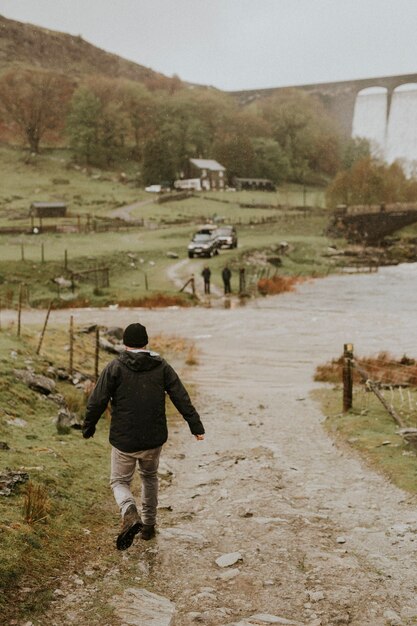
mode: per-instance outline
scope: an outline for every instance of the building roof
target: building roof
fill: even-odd
[[[225,171],[226,168],[221,165],[217,161],[209,159],[190,159],[190,162],[200,169],[205,169],[213,171]]]
[[[66,208],[66,204],[62,202],[34,202],[30,204],[31,208]]]
[[[269,179],[257,178],[236,178],[238,177],[234,178],[234,181],[239,182],[247,182],[261,184],[271,183],[273,182]]]

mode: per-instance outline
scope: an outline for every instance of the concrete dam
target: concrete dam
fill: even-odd
[[[243,105],[276,94],[285,89],[303,90],[319,99],[334,118],[343,134],[353,137],[363,137],[369,140],[373,154],[389,163],[400,161],[407,174],[417,174],[417,74],[382,77],[326,83],[234,92],[231,93]]]

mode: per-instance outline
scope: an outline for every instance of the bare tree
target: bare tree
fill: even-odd
[[[27,70],[10,71],[0,78],[0,108],[6,120],[12,122],[18,129],[27,143],[31,151],[35,153],[39,152],[40,143],[46,132],[59,130],[64,126],[67,107],[74,86],[73,82],[64,76],[51,72]]]

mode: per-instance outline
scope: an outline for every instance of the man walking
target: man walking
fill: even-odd
[[[141,539],[150,540],[155,534],[155,528],[158,498],[158,479],[157,472],[161,450],[168,437],[165,409],[165,392],[169,395],[174,405],[187,422],[192,433],[198,441],[204,439],[204,427],[177,373],[161,356],[147,349],[148,339],[146,328],[138,323],[128,325],[123,334],[124,351],[104,368],[88,401],[85,419],[82,428],[83,437],[87,439],[94,436],[97,422],[111,401],[111,419],[109,439],[112,446],[110,483],[122,517],[122,527],[116,542],[117,549],[124,550],[130,547],[136,534],[140,533]],[[138,466],[142,484],[142,519],[139,514],[130,486]]]
[[[224,294],[230,294],[231,292],[231,286],[230,282],[231,278],[231,271],[227,265],[223,268],[222,272],[222,276],[224,287]]]
[[[204,282],[204,293],[206,294],[210,294],[210,283],[211,271],[209,267],[208,266],[204,266],[204,268],[201,274],[203,276]]]

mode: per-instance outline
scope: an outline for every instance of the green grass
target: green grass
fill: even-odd
[[[33,306],[45,306],[48,301],[58,297],[58,288],[53,282],[54,277],[69,276],[64,267],[64,253],[67,249],[68,269],[76,271],[102,266],[110,266],[110,288],[104,288],[100,285],[97,293],[94,276],[84,281],[76,280],[76,292],[77,302],[82,300],[98,306],[141,297],[159,292],[175,295],[178,289],[170,283],[166,273],[168,268],[177,261],[166,257],[168,251],[178,253],[180,260],[187,257],[187,245],[196,226],[188,225],[152,230],[141,230],[124,233],[107,233],[60,235],[41,235],[39,239],[32,236],[13,238],[2,237],[2,259],[0,263],[0,297],[4,307],[12,302],[16,305],[20,283],[29,284],[29,303]],[[220,271],[226,261],[236,268],[257,250],[265,250],[268,256],[273,256],[273,248],[285,239],[291,246],[288,254],[282,257],[283,264],[280,272],[290,275],[326,275],[332,268],[329,259],[323,255],[331,241],[322,234],[326,223],[325,216],[285,217],[273,224],[260,224],[238,227],[239,246],[237,250],[224,250],[216,257],[209,261],[213,274],[213,282],[220,285]],[[207,260],[195,260],[193,264],[196,275],[200,274],[203,265]],[[72,298],[69,290],[62,290],[61,297],[65,299]],[[41,262],[41,247],[44,243],[44,263]],[[145,274],[147,278],[148,292],[146,288]],[[22,243],[24,258],[22,262]]]
[[[225,199],[230,202],[250,204],[260,204],[297,206],[301,207],[305,205],[315,207],[325,207],[325,194],[323,188],[306,186],[305,193],[302,185],[288,184],[284,184],[277,188],[275,192],[247,191],[225,192],[215,192],[210,195],[217,199]]]
[[[73,214],[89,214],[107,215],[111,210],[121,206],[149,198],[149,194],[130,184],[118,183],[118,172],[101,172],[93,169],[90,175],[81,169],[75,169],[68,160],[68,155],[63,151],[53,151],[28,159],[28,152],[0,147],[1,190],[0,195],[0,226],[11,226],[17,218],[21,224],[29,224],[28,215],[30,204],[35,201],[64,201],[68,203],[68,210]],[[66,184],[53,182],[66,179]]]
[[[417,467],[416,456],[417,450],[405,442],[401,436],[396,434],[397,426],[391,417],[372,393],[367,393],[355,387],[353,403],[353,409],[347,413],[342,413],[342,390],[339,385],[331,389],[327,388],[314,392],[314,396],[320,402],[323,412],[326,416],[325,427],[333,436],[353,447],[369,464],[382,473],[397,486],[413,494],[417,493]],[[409,406],[408,400],[397,410],[409,426],[415,428],[417,424],[417,411]],[[412,407],[416,407],[417,389],[410,390]]]
[[[16,238],[2,237],[2,259],[0,263],[0,297],[4,306],[16,305],[21,282],[29,285],[29,303],[33,306],[45,306],[48,301],[58,297],[58,288],[53,282],[54,277],[69,276],[64,267],[64,254],[67,249],[68,269],[76,271],[102,266],[110,266],[110,288],[100,286],[97,292],[94,276],[84,282],[77,279],[75,294],[78,302],[84,301],[98,306],[146,296],[159,292],[175,295],[178,290],[171,284],[166,273],[169,267],[178,261],[166,257],[168,251],[178,253],[180,260],[187,257],[187,245],[194,230],[194,224],[160,229],[110,233],[30,236]],[[273,256],[273,248],[285,239],[291,246],[289,253],[282,257],[283,265],[280,272],[290,275],[325,275],[332,269],[329,259],[323,255],[330,242],[322,233],[326,223],[325,216],[320,215],[305,217],[283,217],[276,223],[238,226],[239,246],[238,250],[222,250],[219,255],[208,262],[212,270],[214,283],[221,284],[220,271],[226,262],[236,269],[257,250],[265,250],[269,256]],[[206,260],[194,259],[193,266],[198,277]],[[65,300],[71,298],[71,290],[63,290],[60,295]],[[44,263],[41,262],[41,247],[44,243]],[[146,288],[145,274],[147,279],[148,292]],[[22,243],[24,260],[22,261]]]
[[[286,204],[294,206],[303,206],[304,200],[302,186],[286,185],[272,193],[260,192],[212,193],[207,196],[207,192],[198,194],[192,199],[161,204],[155,204],[157,196],[146,192],[136,186],[133,173],[126,184],[119,181],[120,171],[104,171],[92,168],[87,172],[85,168],[79,168],[71,163],[68,152],[64,150],[52,150],[31,158],[27,152],[2,146],[0,150],[0,169],[2,173],[2,183],[0,195],[0,226],[10,226],[17,221],[22,225],[30,225],[30,220],[28,215],[30,204],[35,201],[53,201],[57,200],[66,202],[71,216],[81,215],[84,226],[86,213],[103,217],[110,215],[113,210],[122,206],[144,201],[150,204],[134,209],[131,213],[132,218],[142,218],[160,223],[193,219],[197,216],[206,219],[217,217],[223,217],[233,220],[247,220],[251,217],[264,217],[272,213],[269,209],[240,209],[239,203]],[[307,188],[306,205],[324,207],[324,191],[320,188]],[[213,202],[204,198],[204,196],[216,198],[223,202]],[[53,220],[44,219],[44,225],[50,224]]]
[[[326,275],[332,268],[331,261],[323,255],[331,241],[323,234],[329,218],[322,208],[306,212],[275,208],[241,208],[240,203],[282,204],[288,202],[300,204],[301,187],[290,186],[273,193],[260,192],[202,193],[186,200],[157,204],[154,196],[127,184],[117,183],[117,173],[93,171],[93,176],[69,166],[66,151],[51,151],[27,161],[27,153],[2,147],[0,151],[0,166],[2,170],[2,189],[0,195],[0,225],[29,225],[28,208],[33,200],[61,199],[67,201],[71,212],[84,214],[80,225],[85,226],[86,213],[103,217],[110,214],[116,206],[146,200],[145,204],[130,211],[130,217],[144,219],[145,227],[113,232],[91,232],[43,233],[35,235],[0,235],[0,297],[2,306],[16,306],[20,284],[25,283],[29,288],[29,305],[44,306],[51,300],[64,305],[71,300],[78,305],[104,306],[122,301],[132,301],[159,293],[177,295],[179,289],[167,279],[167,270],[176,261],[166,257],[169,251],[177,253],[180,259],[187,258],[187,245],[197,225],[208,220],[224,220],[238,225],[239,249],[231,251],[221,251],[219,257],[210,261],[213,282],[221,287],[220,271],[226,261],[235,269],[243,262],[250,269],[257,270],[253,252],[259,250],[270,256],[275,246],[285,239],[292,246],[289,254],[283,257],[282,273],[292,275]],[[77,282],[74,297],[69,290],[59,292],[52,279],[61,276],[70,277],[63,266],[66,250],[69,270],[78,271],[103,266],[110,266],[110,288],[95,284],[95,278]],[[314,197],[316,206],[321,206],[322,189],[307,189],[307,200]],[[197,278],[205,261],[195,259],[193,265]],[[53,184],[58,179],[67,179],[69,184]],[[206,198],[215,198],[220,201],[214,202]],[[98,174],[106,180],[97,180]],[[43,220],[45,225],[52,220]]]
[[[59,435],[52,420],[58,412],[56,404],[31,390],[15,379],[12,373],[13,368],[24,368],[29,359],[37,369],[46,369],[43,359],[35,358],[32,351],[22,342],[1,332],[0,337],[1,354],[5,355],[0,362],[0,391],[2,399],[2,408],[0,412],[0,439],[8,443],[10,450],[0,451],[1,467],[27,471],[31,481],[45,488],[51,504],[51,512],[47,520],[31,525],[25,523],[23,517],[23,502],[24,486],[20,487],[14,495],[0,498],[0,539],[2,546],[2,558],[0,562],[0,585],[5,595],[0,594],[0,614],[7,616],[10,611],[33,615],[37,611],[43,609],[50,599],[47,582],[56,568],[61,568],[64,559],[80,549],[74,539],[80,537],[80,529],[111,522],[111,513],[102,509],[101,501],[107,498],[108,456],[105,452],[107,435],[103,424],[90,446],[81,438],[79,430],[65,436]],[[24,601],[18,607],[6,599],[11,591],[16,598],[19,586],[28,586],[32,591],[24,595]],[[26,427],[15,426],[8,423],[16,418],[24,419]],[[58,391],[65,394],[67,385],[61,384]],[[15,358],[10,356],[12,352],[17,353]]]

